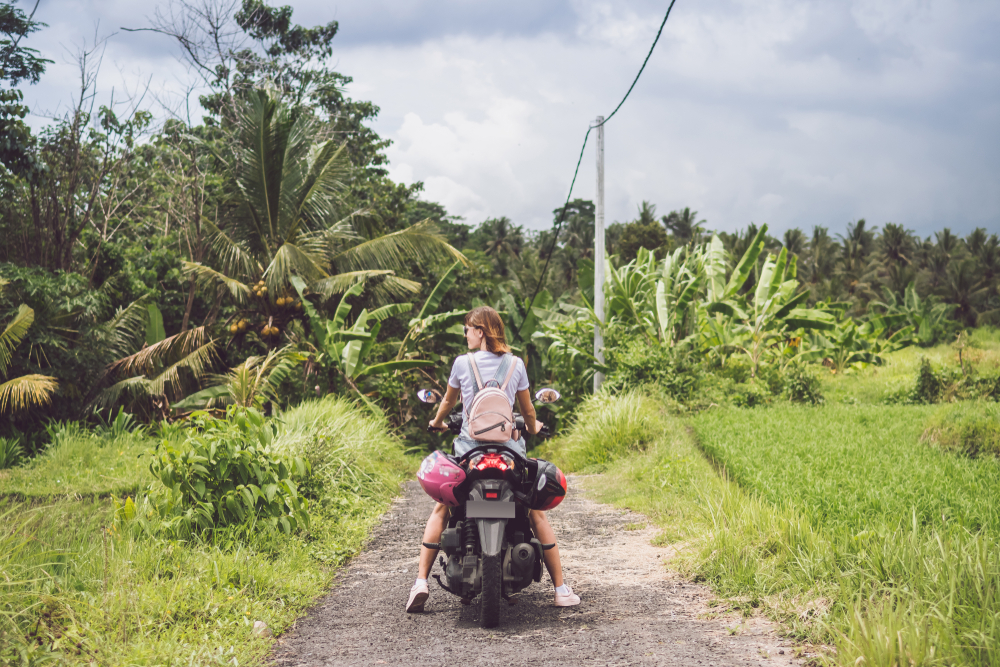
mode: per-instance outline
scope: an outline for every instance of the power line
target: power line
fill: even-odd
[[[529,303],[529,311],[525,318],[526,320],[543,283],[558,239],[558,235],[565,217],[579,171],[585,149],[591,130],[604,125],[619,111],[633,90],[644,70],[656,46],[676,0],[671,0],[663,20],[642,65],[632,83],[622,99],[612,112],[600,123],[596,125],[589,125],[582,144],[567,197],[558,219],[554,227],[554,233],[547,254],[546,260],[543,269]],[[520,340],[520,328],[515,325],[514,334]]]

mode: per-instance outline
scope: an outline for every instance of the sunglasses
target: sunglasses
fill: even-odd
[[[472,326],[473,327],[467,326],[463,326],[463,329],[464,335],[468,335],[469,330],[472,329],[477,329],[482,330],[482,327]]]

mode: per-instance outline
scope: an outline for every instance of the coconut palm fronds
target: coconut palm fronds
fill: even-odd
[[[52,395],[58,386],[58,382],[54,378],[43,375],[33,374],[14,378],[0,385],[0,414],[28,409],[44,405],[50,401]]]

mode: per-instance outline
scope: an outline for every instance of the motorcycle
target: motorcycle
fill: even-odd
[[[541,580],[544,552],[556,544],[543,544],[532,533],[528,510],[548,510],[558,505],[566,494],[566,478],[556,466],[546,461],[528,458],[502,444],[490,443],[475,447],[459,458],[437,450],[424,460],[417,475],[422,488],[435,500],[452,508],[448,524],[437,544],[423,543],[426,548],[445,552],[439,559],[447,583],[438,575],[432,576],[444,590],[461,598],[462,604],[469,605],[476,596],[480,596],[480,625],[486,629],[499,625],[501,599],[513,604],[510,596]],[[461,431],[463,416],[459,410],[449,414],[445,429],[457,435]],[[546,403],[558,400],[558,392],[547,388],[538,391],[535,398]],[[424,402],[437,402],[439,395],[432,390],[420,390],[417,397]],[[515,413],[515,428],[523,434],[525,428],[523,418]],[[547,436],[547,426],[539,433]]]

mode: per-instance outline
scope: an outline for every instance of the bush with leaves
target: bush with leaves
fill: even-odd
[[[647,385],[654,385],[663,393],[679,403],[688,403],[694,396],[699,386],[699,376],[704,373],[703,364],[699,363],[694,356],[681,349],[658,345],[649,345],[645,338],[620,336],[611,329],[606,348],[607,362],[612,369],[605,381],[608,391],[614,393]]]
[[[296,457],[288,459],[278,456],[271,447],[278,429],[277,424],[268,420],[256,409],[230,406],[226,419],[214,419],[205,413],[196,413],[193,418],[199,428],[178,448],[165,441],[154,454],[149,470],[158,480],[151,486],[149,498],[161,521],[159,528],[171,534],[182,535],[243,523],[265,523],[288,534],[309,525],[308,501],[300,495],[294,477],[302,479],[310,473],[310,465],[305,459]]]
[[[914,386],[909,395],[909,401],[913,403],[937,403],[942,397],[948,382],[943,372],[936,372],[927,358],[922,357]]]
[[[792,402],[816,405],[824,403],[824,399],[821,392],[820,381],[815,371],[810,367],[802,365],[795,365],[786,371],[784,377],[784,395]]]

